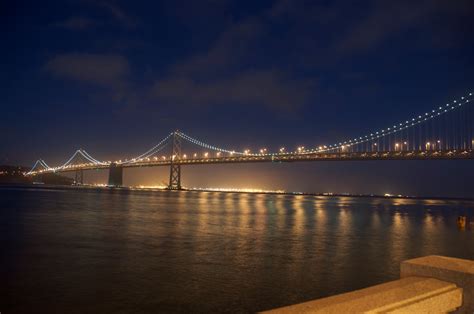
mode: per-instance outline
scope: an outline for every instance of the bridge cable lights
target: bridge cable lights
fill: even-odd
[[[234,150],[231,150],[225,149],[211,145],[205,143],[189,136],[180,131],[176,134],[187,141],[207,149],[209,149],[226,153],[230,153],[240,155],[244,155],[244,153],[242,152],[238,152]]]
[[[473,128],[469,122],[472,112],[472,107],[465,105],[472,102],[472,91],[469,94],[446,104],[398,123],[393,124],[389,127],[341,142],[320,147],[306,150],[302,147],[298,148],[296,152],[289,152],[289,154],[308,154],[316,152],[335,151],[348,148],[357,150],[359,144],[366,143],[367,151],[370,143],[371,151],[374,146],[378,151],[388,147],[390,151],[395,143],[395,149],[404,150],[405,148],[414,150],[423,148],[431,150],[435,148],[451,150],[461,149],[466,150],[474,147]],[[169,144],[169,138],[176,135],[193,144],[212,150],[233,155],[259,155],[251,154],[249,150],[238,152],[210,145],[195,139],[181,132],[177,131],[171,133],[156,145],[143,154],[132,159],[117,162],[123,164],[127,164],[145,160],[149,161],[152,156]],[[107,165],[112,163],[97,160],[84,150],[79,148],[62,166],[50,167],[41,159],[37,161],[29,173],[35,172],[40,167],[47,171],[55,171],[65,169],[77,169],[81,167],[97,165]],[[87,162],[79,164],[71,164],[77,156],[81,156]],[[440,123],[442,129],[435,130],[435,121]],[[284,147],[279,151],[284,154]],[[260,154],[267,153],[261,149]]]
[[[44,161],[45,160],[40,159],[36,161],[34,165],[28,173],[27,171],[27,174],[31,174],[34,173],[37,166],[40,166],[47,170],[53,169],[47,165]]]
[[[77,149],[74,154],[70,157],[68,161],[61,166],[60,165],[59,169],[63,169],[70,166],[70,164],[74,159],[77,155],[81,155],[82,157],[96,165],[99,164],[103,164],[103,163],[97,160],[92,157],[86,152],[82,149]]]
[[[166,147],[168,144],[167,140],[174,134],[170,133],[157,144],[144,153],[136,157],[135,157],[128,161],[124,162],[124,164],[129,163],[134,163],[141,160],[141,159],[149,157],[157,153]]]
[[[418,118],[412,118],[411,121],[407,120],[406,119],[405,123],[401,122],[399,123],[400,127],[395,127],[391,131],[389,127],[386,133],[384,129],[380,133],[375,131],[375,135],[369,135],[363,136],[364,140],[360,141],[358,140],[354,143],[355,145],[376,140],[407,129],[421,123],[432,119],[439,116],[444,113],[451,111],[464,104],[469,103],[470,99],[466,99],[472,96],[472,91],[469,95],[464,98],[460,98],[465,101],[458,103],[458,106],[452,106],[448,103],[446,105],[447,109],[442,109],[442,107],[431,111],[431,114],[427,112],[423,115],[418,115]],[[333,144],[331,150],[338,149],[343,145],[343,142],[338,144]],[[457,104],[457,99],[452,102]],[[331,149],[331,145],[329,146]]]

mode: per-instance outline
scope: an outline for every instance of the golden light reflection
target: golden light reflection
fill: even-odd
[[[391,247],[389,251],[392,257],[391,258],[395,260],[404,260],[405,247],[409,244],[407,243],[409,235],[408,232],[410,225],[410,220],[405,216],[400,213],[401,212],[396,211],[392,217],[392,223],[390,235],[391,235]]]
[[[225,205],[225,209],[230,209],[234,207],[235,203],[235,195],[232,193],[227,193],[226,195],[225,193],[225,199],[224,201]]]
[[[239,223],[240,226],[245,226],[247,227],[249,223],[249,217],[251,212],[251,208],[249,202],[249,194],[239,194],[239,204],[240,212],[243,214],[239,215],[238,215],[240,220]]]
[[[186,189],[197,191],[205,191],[226,192],[231,192],[252,193],[259,193],[278,194],[282,194],[287,192],[284,190],[269,190],[254,188],[230,188],[204,187],[205,188],[198,187],[191,187]]]
[[[303,203],[306,199],[302,196],[295,196],[294,198],[293,196],[292,208],[294,211],[294,217],[293,230],[296,235],[301,234],[305,226],[304,225],[304,208]]]
[[[278,219],[277,220],[277,226],[280,231],[284,226],[285,224],[286,209],[284,204],[286,199],[286,196],[284,195],[278,195],[275,203],[275,207],[277,212],[276,214]]]
[[[380,227],[381,223],[380,219],[380,215],[378,211],[374,209],[372,210],[371,221],[371,227],[375,229],[381,228]]]
[[[393,205],[397,206],[401,206],[412,205],[417,203],[417,200],[405,198],[393,198],[392,201]]]
[[[265,203],[266,199],[266,195],[262,194],[257,194],[256,197],[255,203],[255,207],[258,213],[263,214],[265,214],[267,210],[266,204]]]
[[[338,215],[337,226],[338,224],[337,230],[338,238],[337,245],[339,249],[338,252],[343,253],[347,248],[351,240],[349,236],[351,231],[352,211],[344,207],[346,205],[341,204]]]
[[[314,247],[317,257],[321,260],[325,258],[324,253],[327,248],[327,221],[328,219],[327,214],[327,210],[326,208],[328,199],[324,198],[317,198],[314,200],[315,220],[315,236]]]
[[[291,208],[292,210],[288,212],[288,215],[291,215],[292,221],[291,229],[292,234],[291,251],[291,255],[296,259],[300,260],[304,257],[305,251],[305,237],[304,232],[306,227],[305,222],[304,208],[305,196],[293,196],[291,203]],[[298,268],[294,265],[290,265],[290,271],[294,273],[302,270]]]
[[[198,202],[198,207],[199,209],[197,214],[196,212],[197,218],[197,230],[201,233],[206,233],[208,229],[208,225],[210,217],[211,207],[210,205],[209,207],[209,201],[212,197],[211,193],[207,192],[202,192],[197,196]]]
[[[264,235],[266,226],[266,218],[269,213],[267,212],[268,208],[266,204],[268,200],[269,195],[261,194],[257,194],[255,202],[255,211],[252,216],[253,218],[254,224],[252,228],[253,232],[255,235],[255,240],[253,245],[257,247],[261,246],[264,239]]]
[[[422,254],[425,255],[436,254],[437,245],[438,241],[442,241],[438,234],[442,234],[445,232],[439,232],[438,228],[436,225],[435,219],[429,209],[427,209],[423,219],[422,228],[422,235],[421,237],[423,242],[422,249]]]

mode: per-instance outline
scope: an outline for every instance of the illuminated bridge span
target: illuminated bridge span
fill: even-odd
[[[275,152],[269,152],[264,147],[257,152],[247,150],[239,151],[214,146],[194,138],[180,131],[175,131],[169,134],[154,146],[142,154],[131,159],[112,161],[101,161],[93,157],[83,149],[79,149],[61,166],[51,167],[42,159],[38,159],[27,175],[40,176],[45,173],[75,172],[75,183],[83,184],[83,170],[109,169],[109,186],[122,186],[123,169],[133,167],[170,166],[169,189],[181,189],[181,165],[241,163],[276,162],[318,161],[390,160],[421,160],[444,159],[450,160],[467,159],[474,159],[474,123],[473,93],[469,94],[459,99],[437,107],[430,111],[391,125],[384,129],[374,131],[360,136],[336,143],[309,148],[299,147],[292,151],[282,148]],[[184,145],[192,147],[191,151],[200,148],[200,153],[185,154]]]

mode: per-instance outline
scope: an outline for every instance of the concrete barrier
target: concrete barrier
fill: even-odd
[[[434,278],[456,284],[459,287],[463,289],[463,302],[462,307],[456,312],[461,313],[474,313],[474,261],[449,257],[432,255],[424,257],[408,260],[401,263],[400,276],[402,278],[413,276],[420,276]]]
[[[474,261],[438,256],[429,256],[401,262],[401,279],[359,290],[303,303],[280,308],[265,313],[382,313],[388,312],[399,313],[445,313],[455,311],[459,313],[474,313],[474,297],[473,293],[474,281]]]

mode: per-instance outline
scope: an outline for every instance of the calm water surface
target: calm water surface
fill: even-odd
[[[398,278],[400,260],[432,254],[474,259],[474,231],[459,231],[454,223],[459,214],[473,215],[474,202],[361,198],[242,194],[236,193],[91,190],[0,188],[0,227],[2,284],[0,290],[0,313],[77,313],[114,312],[123,313],[182,312],[255,312],[356,289]]]

